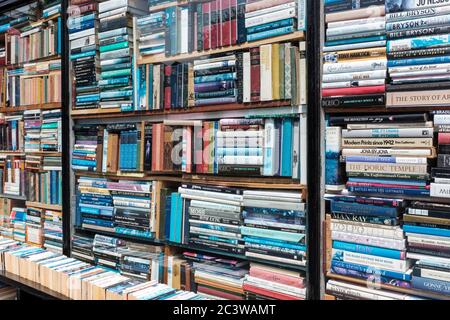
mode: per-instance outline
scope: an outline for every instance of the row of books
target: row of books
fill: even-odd
[[[333,1],[325,2],[327,27],[324,51],[323,105],[328,107],[393,106],[415,106],[448,105],[449,101],[446,91],[449,85],[446,70],[448,63],[448,31],[450,6],[445,2],[433,2],[386,0],[364,2],[356,6],[341,5]]]
[[[20,151],[32,153],[33,152],[61,152],[62,146],[62,140],[61,109],[47,110],[37,110],[26,110],[22,114],[5,116],[4,114],[0,114],[0,149],[4,151]]]
[[[75,143],[72,155],[72,168],[76,170],[108,173],[145,172],[143,171],[166,172],[205,173],[227,175],[277,176],[290,177],[306,182],[306,143],[301,132],[306,132],[306,119],[303,115],[300,119],[293,118],[243,119],[222,119],[218,121],[174,121],[168,120],[161,124],[140,123],[112,124],[104,126],[90,125],[78,125],[74,126],[75,136]]]
[[[185,5],[171,6],[163,10],[155,10],[150,15],[137,19],[137,32],[139,40],[139,50],[142,55],[164,54],[170,56],[225,47],[287,34],[300,30],[306,30],[306,1],[295,1],[289,0],[277,1],[267,0],[255,1],[233,0],[214,0],[198,3],[189,3]]]
[[[235,54],[225,55],[178,64],[158,64],[140,65],[136,77],[138,81],[136,93],[137,110],[165,110],[190,107],[234,103],[264,102],[282,100],[290,100],[293,105],[306,104],[306,64],[304,54],[304,41],[299,48],[289,43],[266,45]]]
[[[93,266],[85,262],[56,253],[24,244],[10,239],[0,239],[0,270],[4,270],[28,280],[39,284],[71,299],[82,300],[164,300],[171,299],[199,300],[206,299],[201,295],[181,291],[155,281],[146,281],[130,278],[110,269]]]
[[[22,68],[8,70],[7,74],[6,89],[6,101],[7,107],[16,107],[28,105],[35,105],[49,103],[57,103],[61,102],[61,60],[54,60],[47,62],[43,62],[32,64],[27,64]]]
[[[176,289],[195,292],[209,299],[218,300],[269,299],[282,299],[299,300],[304,298],[306,292],[304,275],[302,273],[256,263],[250,263],[237,259],[228,258],[212,255],[207,255],[191,251],[184,251],[174,255],[165,255],[162,251],[162,247],[153,245],[139,245],[116,238],[96,234],[94,238],[86,236],[76,236],[73,241],[74,257],[80,256],[99,265],[104,265],[117,270],[123,275],[137,279],[143,279],[160,281]]]

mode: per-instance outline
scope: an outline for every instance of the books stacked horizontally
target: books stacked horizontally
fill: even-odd
[[[138,244],[127,241],[126,248],[122,248],[120,251],[121,256],[119,268],[121,274],[133,278],[137,278],[145,280],[154,280],[162,282],[164,277],[164,273],[160,271],[161,267],[164,263],[163,247],[161,246]]]
[[[172,201],[174,208],[171,212],[170,222],[175,221],[177,228],[173,230],[173,241],[181,243],[188,243],[197,246],[212,248],[238,254],[244,254],[244,247],[241,235],[240,229],[242,221],[241,214],[241,209],[243,197],[241,190],[232,188],[194,185],[182,185],[174,195]]]
[[[11,213],[10,220],[13,226],[13,239],[17,241],[26,242],[26,228],[27,212],[27,208],[14,207],[11,209]]]
[[[62,253],[63,249],[63,240],[62,217],[62,211],[50,210],[46,209],[44,212],[44,235],[43,233],[44,239],[44,248],[50,251],[58,253]]]
[[[100,99],[98,86],[99,72],[98,35],[95,29],[98,27],[97,2],[89,0],[71,1],[72,5],[69,10],[68,27],[69,31],[70,51],[70,60],[72,61],[73,75],[73,88],[74,92],[73,96],[73,109],[80,109],[97,108]]]
[[[306,104],[307,99],[306,92],[307,84],[306,73],[299,70],[306,70],[305,47],[305,42],[300,42],[299,47],[289,43],[276,43],[253,48],[246,52],[240,52],[235,54],[219,55],[197,60],[169,65],[163,64],[143,64],[139,66],[137,75],[136,96],[139,110],[171,109],[233,103],[241,103],[281,101],[295,105]]]
[[[62,126],[61,117],[62,111],[57,109],[58,110],[50,110],[42,112],[42,117],[41,136],[40,134],[41,142],[41,147],[42,151],[47,152],[61,152],[62,148]]]
[[[305,22],[304,18],[306,7],[305,1],[294,1],[290,0],[274,1],[265,1],[257,1],[247,2],[245,9],[245,24],[247,35],[247,41],[254,41],[279,36],[291,33],[297,30],[305,30]],[[298,19],[298,28],[297,25],[297,17]]]
[[[96,267],[79,260],[20,243],[12,240],[0,239],[0,269],[41,285],[72,299],[79,300],[202,300],[207,299],[205,296],[172,288],[164,284],[160,284],[156,281],[145,282],[141,280],[130,279],[108,268]]]
[[[413,288],[420,290],[431,291],[445,296],[450,294],[449,285],[450,287],[450,232],[448,228],[450,221],[450,205],[427,202],[414,201],[409,206],[403,220],[403,228],[406,234],[408,242],[407,253],[407,257],[416,261],[413,270],[413,275],[411,283]]]
[[[26,215],[26,242],[30,244],[41,246],[43,245],[43,209],[28,207]]]
[[[120,261],[121,255],[119,249],[126,247],[126,242],[120,239],[96,234],[94,238],[93,245],[93,252],[95,259],[95,264],[104,267],[118,270],[120,265]]]
[[[325,1],[326,38],[324,49],[324,59],[322,85],[322,104],[326,107],[344,107],[385,106],[386,77],[387,73],[386,43],[385,0],[363,1],[353,4],[349,1]]]
[[[158,11],[144,17],[138,18],[136,24],[137,28],[138,29],[134,31],[137,32],[139,36],[139,52],[141,56],[151,55],[156,54],[160,54],[165,52],[166,22],[166,15],[165,11]]]
[[[192,267],[195,271],[195,282],[197,285],[197,292],[202,294],[211,299],[218,300],[244,300],[243,284],[245,275],[248,273],[248,262],[231,259],[220,258],[215,256],[209,256],[191,252],[184,252],[183,255],[185,259],[192,261]]]
[[[41,149],[40,140],[41,142],[41,110],[27,110],[23,112],[24,126],[24,137],[25,141],[24,144],[24,148],[25,152],[39,152]]]
[[[434,126],[437,133],[437,148],[438,158],[436,167],[432,168],[432,177],[434,181],[431,184],[431,196],[439,198],[450,198],[450,192],[449,185],[450,179],[450,113],[447,111],[433,111],[434,115],[433,120]]]
[[[153,238],[155,225],[153,198],[155,196],[152,187],[152,182],[121,181],[117,182],[112,182],[105,179],[97,178],[80,177],[78,180],[78,189],[79,193],[77,210],[78,212],[79,225],[87,229],[111,232],[124,235],[145,238]]]
[[[55,1],[50,1],[44,5],[44,7],[42,11],[42,17],[44,18],[48,18],[54,15],[61,13],[61,1],[59,0]]]
[[[419,197],[428,197],[430,193],[430,158],[435,158],[435,151],[433,147],[433,122],[429,121],[426,113],[415,114],[354,116],[344,117],[337,116],[330,117],[329,125],[345,127],[342,131],[342,155],[345,161],[348,179],[346,184],[348,191],[355,193],[414,196]]]
[[[447,93],[450,86],[450,78],[448,74],[448,67],[450,60],[450,37],[449,33],[450,21],[450,7],[448,1],[408,1],[386,0],[386,27],[388,39],[387,45],[389,74],[390,80],[387,89],[387,106],[425,106],[450,105],[450,98]]]
[[[411,260],[407,258],[405,235],[400,225],[400,220],[404,212],[405,202],[399,199],[345,196],[330,196],[326,196],[330,202],[330,225],[332,246],[330,272],[338,275],[371,281],[397,287],[410,288],[411,272]]]
[[[306,266],[306,220],[305,218],[306,206],[301,197],[301,193],[289,192],[266,191],[252,190],[245,190],[243,200],[244,209],[243,213],[244,219],[244,225],[241,230],[245,243],[245,256],[252,258],[289,265]]]
[[[146,1],[132,1],[124,0],[122,1],[111,0],[99,3],[98,7],[100,22],[99,29],[99,39],[100,43],[99,47],[100,55],[101,79],[99,83],[100,89],[100,108],[121,108],[122,111],[133,111],[132,67],[132,61],[131,57],[133,53],[132,38],[133,36],[131,28],[133,15],[143,15],[147,13],[148,7]]]
[[[270,300],[274,299],[285,300],[302,300],[306,299],[306,281],[303,275],[298,272],[264,265],[255,263],[250,263],[250,268],[249,272],[246,276],[243,286],[247,300]]]
[[[92,237],[80,235],[81,234],[74,234],[72,241],[72,245],[71,256],[77,259],[91,264],[95,264],[95,258],[93,252],[93,244],[94,240]]]
[[[98,126],[94,125],[74,125],[73,129],[74,131],[75,140],[73,149],[72,154],[72,170],[94,171],[99,170],[101,162],[97,161],[97,155],[103,153],[103,149],[98,149],[98,134],[104,131]]]

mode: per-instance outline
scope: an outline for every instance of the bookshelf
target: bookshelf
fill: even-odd
[[[57,223],[46,221],[45,215],[62,215],[61,172],[61,145],[62,126],[59,120],[63,104],[61,97],[62,87],[61,62],[62,56],[61,52],[62,18],[60,13],[48,14],[49,7],[30,1],[13,4],[19,10],[3,11],[2,30],[6,31],[0,35],[1,45],[6,51],[4,62],[5,78],[2,78],[2,102],[0,108],[2,116],[2,150],[0,150],[2,176],[1,181],[3,191],[5,187],[12,190],[0,194],[3,206],[1,229],[2,236],[12,236],[16,239],[38,247],[46,247],[48,239],[48,227],[56,228]],[[59,251],[62,252],[62,230],[59,230]],[[53,250],[57,241],[53,236]],[[59,10],[56,5],[50,11]]]

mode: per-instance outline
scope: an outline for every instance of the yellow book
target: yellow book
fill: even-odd
[[[280,47],[279,43],[274,43],[276,44],[272,44],[272,62],[271,60],[272,66],[272,96],[273,100],[280,100],[280,56],[279,51],[280,53]]]

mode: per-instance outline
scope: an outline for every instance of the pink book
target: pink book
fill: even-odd
[[[250,269],[250,276],[286,285],[292,286],[298,288],[304,288],[305,286],[303,278],[294,277],[292,276],[278,273],[269,271],[261,268],[252,266]]]

